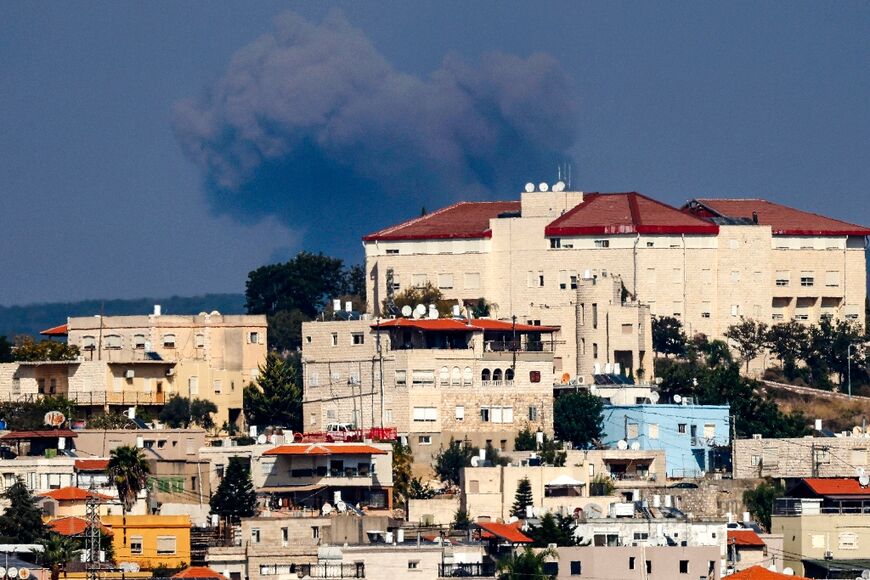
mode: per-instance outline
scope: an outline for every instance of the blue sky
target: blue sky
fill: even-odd
[[[572,160],[575,186],[587,191],[638,191],[676,205],[694,196],[762,197],[870,226],[870,4],[854,2],[670,2],[503,2],[260,3],[96,2],[0,4],[0,228],[1,303],[242,291],[248,270],[307,248],[361,261],[360,235],[455,199],[514,199],[526,180],[554,179],[555,160]],[[238,116],[269,121],[255,145],[274,144],[270,159],[247,162],[250,141]],[[251,96],[251,103],[227,105],[237,95]]]

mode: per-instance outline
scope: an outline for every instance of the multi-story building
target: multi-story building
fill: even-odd
[[[730,441],[729,405],[660,404],[640,404],[636,405],[605,405],[603,411],[603,428],[602,443],[612,447],[665,450],[667,465],[667,476],[672,477],[697,477],[716,469],[724,469],[727,465],[728,445]]]
[[[451,439],[462,439],[481,447],[488,444],[503,450],[512,449],[517,432],[526,427],[553,435],[552,390],[555,377],[553,359],[557,328],[489,319],[442,318],[438,319],[397,318],[385,320],[362,320],[304,323],[302,328],[305,389],[303,404],[305,431],[323,431],[329,423],[350,423],[359,428],[389,426],[408,436],[408,442],[418,460],[426,462]]]
[[[101,517],[101,523],[111,530],[115,561],[122,563],[136,563],[143,570],[151,570],[157,567],[180,568],[191,562],[190,542],[191,530],[191,521],[187,515],[111,515]]]
[[[738,439],[733,442],[733,470],[735,478],[759,478],[763,477],[782,478],[833,477],[848,477],[856,475],[856,469],[861,468],[870,473],[870,459],[867,454],[870,449],[870,439],[862,434],[854,435],[850,431],[847,436],[827,437],[771,438],[754,437],[750,439]]]
[[[718,546],[635,546],[631,545],[613,546],[596,545],[580,547],[558,547],[558,567],[557,580],[568,580],[578,578],[593,578],[597,580],[671,580],[679,578],[700,578],[706,580],[718,580],[721,576],[720,556]]]
[[[536,321],[561,327],[563,342],[557,345],[556,366],[560,371],[583,376],[591,373],[583,359],[577,359],[575,297],[580,278],[619,274],[631,298],[649,306],[653,315],[679,316],[688,334],[703,333],[716,338],[743,316],[773,323],[794,319],[812,323],[827,315],[864,324],[863,306],[866,295],[865,239],[870,229],[761,200],[692,200],[681,210],[637,193],[606,194],[559,191],[526,191],[517,202],[462,202],[364,237],[369,305],[375,315],[382,314],[389,294],[431,282],[449,299],[474,300],[482,296],[522,322]]]

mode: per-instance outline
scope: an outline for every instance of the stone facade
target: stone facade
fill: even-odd
[[[870,474],[870,438],[862,436],[849,436],[845,437],[814,437],[771,439],[758,438],[734,440],[734,456],[732,460],[735,478],[758,478],[855,477],[857,468],[863,468]]]

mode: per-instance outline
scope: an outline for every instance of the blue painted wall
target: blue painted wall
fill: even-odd
[[[643,450],[660,449],[665,450],[667,476],[672,477],[696,477],[712,468],[711,448],[715,446],[726,446],[730,444],[729,405],[715,406],[663,404],[655,404],[621,406],[605,405],[603,411],[603,443],[615,449],[619,440],[625,439],[629,445],[637,441]],[[713,437],[708,438],[710,429],[712,425]],[[657,425],[658,437],[654,436]]]

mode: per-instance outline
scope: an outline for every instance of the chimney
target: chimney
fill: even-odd
[[[752,217],[753,223],[757,225],[759,223],[758,220],[758,215],[757,211],[753,211],[752,213]]]

